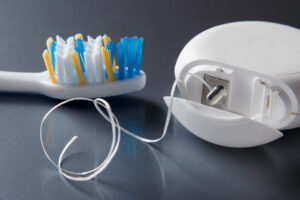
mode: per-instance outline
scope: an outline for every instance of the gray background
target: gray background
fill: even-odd
[[[44,114],[59,101],[38,95],[29,95],[0,93],[0,199],[10,200],[15,199],[299,199],[300,191],[300,140],[299,129],[286,131],[283,138],[270,144],[254,148],[242,149],[225,148],[208,143],[191,134],[173,118],[167,136],[163,141],[150,146],[127,136],[123,135],[118,153],[106,170],[94,180],[82,183],[70,182],[61,177],[43,154],[39,139],[39,125]],[[210,27],[227,22],[242,20],[267,20],[291,25],[300,28],[299,5],[294,1],[229,0],[225,1],[209,0],[187,1],[162,0],[140,1],[123,1],[37,0],[25,1],[0,1],[0,70],[14,71],[37,72],[45,69],[41,56],[47,37],[59,34],[65,38],[79,32],[93,36],[106,33],[116,40],[123,36],[139,35],[145,38],[142,62],[142,67],[147,75],[147,84],[143,91],[133,94],[108,99],[122,126],[150,138],[158,137],[162,131],[166,110],[162,97],[168,95],[174,78],[173,69],[178,55],[182,48],[193,36]],[[104,157],[107,152],[110,141],[109,125],[97,115],[90,104],[81,102],[69,105],[52,115],[45,127],[46,147],[55,160],[64,143],[73,135],[80,135],[80,138],[73,148],[63,165],[68,169],[81,170],[91,168]]]

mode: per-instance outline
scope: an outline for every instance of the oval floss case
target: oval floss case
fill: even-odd
[[[280,138],[283,134],[279,130],[295,128],[300,126],[299,106],[300,96],[300,30],[289,26],[269,22],[253,21],[245,21],[243,22],[235,22],[217,26],[209,29],[199,34],[190,41],[181,52],[175,65],[175,76],[178,81],[178,85],[182,98],[174,98],[172,104],[172,113],[190,132],[211,143],[229,147],[250,147],[264,144]],[[170,105],[171,97],[165,97],[165,102]],[[195,76],[200,77],[203,81],[199,81]]]

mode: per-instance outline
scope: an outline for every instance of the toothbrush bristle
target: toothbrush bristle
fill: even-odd
[[[79,84],[83,85],[85,83],[84,80],[82,72],[82,67],[81,69],[80,64],[81,66],[79,56],[77,52],[74,50],[72,50],[70,54],[72,59],[74,68],[76,72],[78,78]]]
[[[121,38],[120,42],[116,44],[106,35],[100,36],[100,35],[94,38],[87,36],[87,41],[84,41],[82,34],[80,33],[70,37],[65,40],[59,36],[56,36],[56,42],[51,36],[46,40],[47,48],[43,53],[43,58],[48,71],[50,80],[53,83],[70,84],[78,84],[82,85],[86,83],[92,84],[107,81],[121,80],[131,78],[140,74],[141,66],[141,61],[143,42],[143,38],[139,38],[136,36],[128,38],[128,37]]]
[[[49,50],[50,45],[53,40],[53,38],[51,37],[49,37],[46,42],[47,47]]]
[[[107,73],[108,79],[109,81],[113,81],[114,79],[113,73],[110,60],[109,57],[108,51],[103,47],[101,47],[101,51],[104,63]]]
[[[78,38],[82,40],[83,40],[83,37],[81,33],[79,33],[75,35],[75,39],[79,39]]]
[[[50,58],[48,50],[44,50],[43,54],[42,54],[47,70],[48,70],[51,82],[54,83],[56,82],[54,75],[53,69]]]

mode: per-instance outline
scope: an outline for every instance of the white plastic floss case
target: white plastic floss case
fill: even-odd
[[[225,24],[211,28],[197,35],[184,47],[177,60],[175,68],[175,76],[177,80],[182,80],[178,85],[183,98],[173,98],[172,113],[189,131],[203,139],[212,143],[229,147],[251,147],[271,142],[284,135],[278,130],[295,128],[300,126],[299,106],[300,96],[300,30],[289,26],[270,22],[252,21],[244,21]],[[202,82],[187,73],[199,76],[217,91],[212,94]],[[170,97],[165,97],[166,104],[170,105]]]

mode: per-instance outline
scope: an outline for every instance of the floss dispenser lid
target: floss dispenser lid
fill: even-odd
[[[172,111],[173,115],[191,132],[203,139],[219,145],[231,147],[250,147],[264,144],[280,138],[283,134],[277,130],[292,128],[300,126],[300,120],[298,114],[300,86],[300,75],[296,73],[300,71],[300,33],[299,29],[284,25],[269,22],[253,21],[244,21],[225,24],[211,28],[199,34],[190,41],[181,52],[175,65],[175,76],[178,81],[178,86],[183,98],[173,98]],[[165,97],[165,102],[170,105],[170,97]],[[204,81],[199,81],[195,76],[199,77]],[[203,82],[209,84],[210,90]],[[217,92],[212,92],[213,87]],[[214,96],[210,98],[211,92]]]

